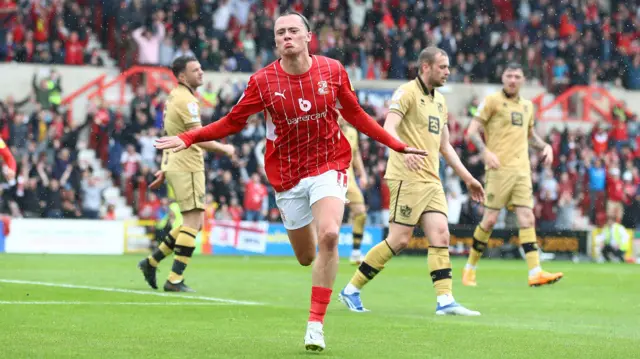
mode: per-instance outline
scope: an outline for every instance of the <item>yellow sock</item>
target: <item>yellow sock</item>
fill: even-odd
[[[167,256],[172,253],[176,242],[176,239],[180,231],[180,227],[175,227],[177,228],[172,229],[168,235],[164,238],[162,243],[154,250],[152,254],[148,256],[149,263],[154,267],[157,267],[160,261],[161,261]]]
[[[492,231],[485,231],[479,224],[475,230],[473,236],[473,244],[469,256],[467,264],[474,269],[482,256],[486,247]]]
[[[430,246],[428,250],[428,265],[431,277],[436,291],[436,295],[439,296],[452,293],[452,272],[449,251],[449,247],[432,247]]]
[[[184,279],[183,274],[195,249],[195,241],[198,230],[184,226],[182,226],[179,234],[176,239],[176,243],[174,249],[175,257],[171,272],[169,276],[169,281],[174,284],[179,283]]]
[[[366,255],[364,260],[356,271],[350,282],[353,285],[357,288],[360,289],[377,275],[384,267],[385,263],[391,259],[395,253],[391,249],[386,240],[384,240],[372,248]]]
[[[363,238],[364,228],[366,221],[367,216],[365,212],[357,215],[353,219],[353,249],[358,251],[361,247],[362,240]]]
[[[540,263],[535,228],[523,228],[519,230],[520,243],[525,253],[525,257],[528,267],[530,274],[534,272],[539,271],[540,267]]]

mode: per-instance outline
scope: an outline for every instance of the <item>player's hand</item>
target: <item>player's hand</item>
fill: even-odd
[[[159,188],[163,184],[165,179],[164,172],[160,170],[155,173],[155,179],[149,186],[150,189],[155,190]]]
[[[167,137],[162,137],[156,140],[156,143],[154,144],[155,148],[164,150],[165,149],[171,149],[173,153],[183,150],[187,148],[184,142],[177,136],[165,136]]]
[[[417,154],[413,154],[409,153],[404,155],[404,161],[407,168],[411,171],[418,171],[424,168],[425,162],[423,161],[425,161],[424,157]]]
[[[546,144],[548,145],[545,145],[542,151],[542,158],[544,162],[543,162],[545,166],[550,166],[553,162],[553,150],[551,146],[552,145]]]
[[[467,184],[466,182],[467,189],[468,189],[472,199],[473,200],[477,202],[482,203],[484,199],[485,193],[484,195],[484,190],[480,182],[475,179],[472,178]]]
[[[413,154],[418,155],[424,157],[428,155],[427,151],[425,150],[418,149],[411,147],[405,147],[403,151],[404,154]]]
[[[16,174],[15,171],[14,171],[9,168],[5,166],[4,171],[4,176],[7,181],[11,181],[15,179]]]
[[[222,150],[225,155],[234,160],[236,151],[234,146],[231,144],[223,144],[221,147]]]
[[[486,149],[485,148],[484,155],[484,161],[488,168],[491,169],[498,169],[501,165],[496,155],[490,151]]]
[[[368,186],[368,179],[366,175],[359,177],[359,184],[361,189],[366,189]]]

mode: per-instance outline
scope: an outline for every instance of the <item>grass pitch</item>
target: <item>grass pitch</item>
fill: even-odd
[[[634,265],[548,262],[543,266],[552,271],[563,271],[566,277],[554,286],[535,288],[527,287],[526,264],[522,261],[483,260],[480,264],[477,289],[460,285],[460,273],[465,261],[454,259],[454,294],[461,304],[482,312],[482,317],[435,317],[435,298],[425,258],[397,257],[363,292],[363,300],[370,313],[351,313],[337,299],[337,293],[351,277],[355,268],[343,260],[325,323],[326,350],[318,355],[305,352],[303,342],[310,296],[310,268],[299,267],[294,258],[195,257],[187,270],[187,283],[198,291],[190,295],[170,294],[149,289],[135,265],[141,256],[94,256],[14,255],[2,254],[0,258],[0,354],[4,358],[308,358],[315,355],[334,358],[638,358],[640,354],[640,267]],[[169,271],[171,260],[164,260],[157,280],[161,286]]]

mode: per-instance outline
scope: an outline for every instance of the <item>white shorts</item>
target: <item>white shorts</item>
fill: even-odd
[[[345,202],[346,202],[347,183],[347,174],[335,170],[331,170],[322,174],[315,176],[302,179],[296,186],[286,191],[275,194],[276,199],[276,203],[280,211],[284,226],[289,230],[293,230],[301,228],[309,224],[313,221],[311,206],[320,199],[328,197],[336,197]]]

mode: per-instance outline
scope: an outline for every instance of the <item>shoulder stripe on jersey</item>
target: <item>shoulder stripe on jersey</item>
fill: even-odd
[[[263,78],[267,85],[268,93],[269,93],[271,106],[273,110],[273,111],[271,115],[272,124],[273,122],[274,114],[276,119],[277,119],[277,111],[273,103],[273,96],[272,92],[270,88],[270,84],[268,79],[267,70],[263,70]],[[280,164],[280,183],[284,185],[284,178],[282,172],[282,166],[281,151],[279,147],[278,149],[278,157]],[[261,88],[257,89],[261,92],[262,92]],[[269,120],[265,117],[265,121]],[[285,111],[285,115],[286,117],[286,113]],[[274,126],[275,128],[275,123]]]
[[[316,56],[314,55],[313,57],[316,63],[316,65],[318,72],[319,77],[321,81],[325,81],[322,75],[322,73],[319,62]],[[325,158],[325,165],[327,166],[327,170],[329,170],[328,159],[328,148],[324,148]],[[327,113],[327,116],[329,111],[327,104],[326,98],[325,97],[324,104],[325,110]],[[318,135],[318,138],[317,147],[320,152],[320,139]],[[328,132],[328,124],[325,120],[325,133]],[[332,147],[334,147],[335,146],[334,141],[332,136],[331,141],[332,139]],[[333,98],[333,87],[328,84],[331,89],[332,95]],[[311,79],[311,74],[310,77]]]
[[[337,111],[336,107],[337,97],[333,89],[333,86],[329,86],[331,87],[332,98],[331,109]],[[333,82],[333,73],[331,68],[331,64],[329,62],[327,57],[323,57],[328,68],[329,72],[329,80]],[[335,153],[336,147],[334,138],[333,137],[331,138],[332,142],[332,150],[331,159],[337,167],[337,163],[335,163]],[[327,156],[328,154],[328,148],[327,150]]]

